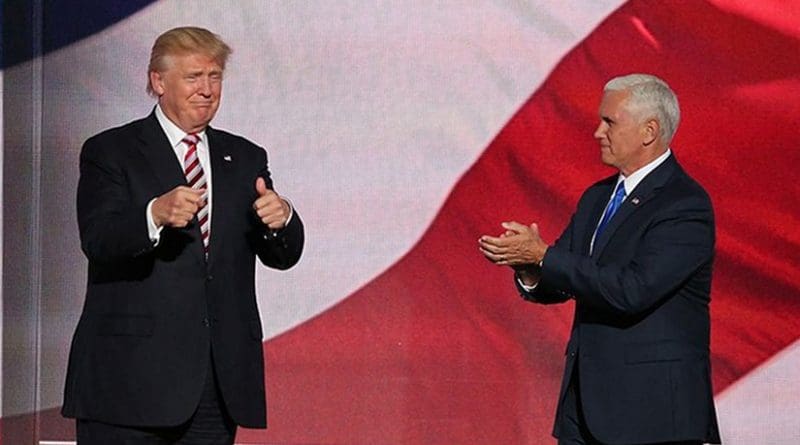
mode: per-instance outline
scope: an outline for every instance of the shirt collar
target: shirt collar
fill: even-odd
[[[174,148],[179,146],[187,134],[168,118],[164,113],[159,104],[157,104],[155,110],[155,114],[158,121],[169,141],[172,148]],[[203,131],[197,133],[202,143],[206,142],[205,128]]]
[[[643,179],[665,161],[671,155],[671,149],[668,148],[667,151],[652,161],[636,171],[627,177],[620,173],[617,182],[617,186],[620,181],[624,181],[624,185],[626,193],[626,196],[630,194]]]

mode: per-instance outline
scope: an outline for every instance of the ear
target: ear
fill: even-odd
[[[149,76],[150,84],[153,91],[159,96],[163,95],[165,91],[163,75],[159,72],[154,70],[149,72]]]
[[[648,146],[657,140],[660,136],[660,126],[659,122],[655,119],[648,119],[644,124],[642,128],[643,138],[643,145]]]

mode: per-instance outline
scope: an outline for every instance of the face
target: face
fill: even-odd
[[[187,133],[198,132],[204,129],[213,118],[218,108],[221,96],[223,71],[220,65],[213,59],[203,54],[167,55],[166,65],[167,69],[161,72],[154,71],[150,73],[150,80],[153,89],[159,97],[159,103],[166,116],[180,128]]]
[[[629,95],[629,91],[609,91],[604,94],[599,110],[600,122],[594,134],[600,145],[602,162],[607,165],[615,167],[627,176],[648,163],[651,159],[653,150],[648,149],[654,140],[652,134],[654,122],[650,121],[641,123],[627,110],[625,105]]]

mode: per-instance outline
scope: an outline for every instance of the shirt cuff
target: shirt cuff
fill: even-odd
[[[293,205],[291,201],[287,198],[279,195],[279,197],[287,203],[290,208],[289,212],[289,216],[288,216],[284,227],[289,225],[290,221],[291,221],[294,214]]]
[[[289,215],[283,227],[279,229],[272,229],[267,227],[266,233],[264,233],[263,237],[265,240],[269,240],[278,238],[280,232],[287,228],[294,214],[294,210],[292,202],[287,198],[283,196],[279,195],[279,198],[286,202],[290,209],[289,211]]]
[[[531,291],[535,290],[539,283],[538,282],[533,284],[534,285],[525,285],[519,276],[515,274],[515,278],[517,282],[521,288],[528,292],[533,292]]]
[[[153,198],[148,204],[146,208],[146,215],[148,227],[148,234],[153,246],[157,246],[160,240],[160,234],[163,229],[163,226],[159,227],[155,224],[152,214],[152,206],[154,202],[157,198]]]

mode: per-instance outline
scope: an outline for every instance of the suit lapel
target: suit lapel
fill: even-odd
[[[586,218],[580,218],[584,225],[581,231],[576,232],[582,234],[581,243],[582,254],[586,255],[590,254],[591,241],[602,214],[613,190],[616,184],[617,174],[604,180],[597,193],[598,197],[595,200],[590,212]]]
[[[609,222],[600,236],[596,238],[594,244],[591,256],[595,258],[599,257],[608,242],[614,235],[617,230],[625,221],[629,217],[647,202],[655,197],[673,174],[677,164],[672,153],[665,161],[643,179],[630,194],[625,200]]]
[[[180,185],[186,185],[186,180],[181,166],[177,159],[168,139],[161,128],[153,112],[144,120],[139,135],[141,143],[138,148],[148,162],[151,170],[154,174],[164,190],[168,191]]]
[[[209,143],[209,157],[211,165],[212,193],[212,207],[211,226],[208,263],[212,264],[223,244],[227,221],[223,216],[230,213],[229,206],[234,195],[233,184],[237,183],[234,179],[236,160],[221,142],[214,128],[207,127],[206,132]]]
[[[147,161],[151,170],[158,181],[163,191],[167,192],[178,186],[187,184],[182,165],[180,164],[170,143],[159,123],[153,111],[143,122],[139,136],[141,143],[138,148]],[[189,226],[180,230],[191,233],[193,238],[198,241],[187,246],[191,252],[201,263],[205,261],[199,224],[196,217]]]

